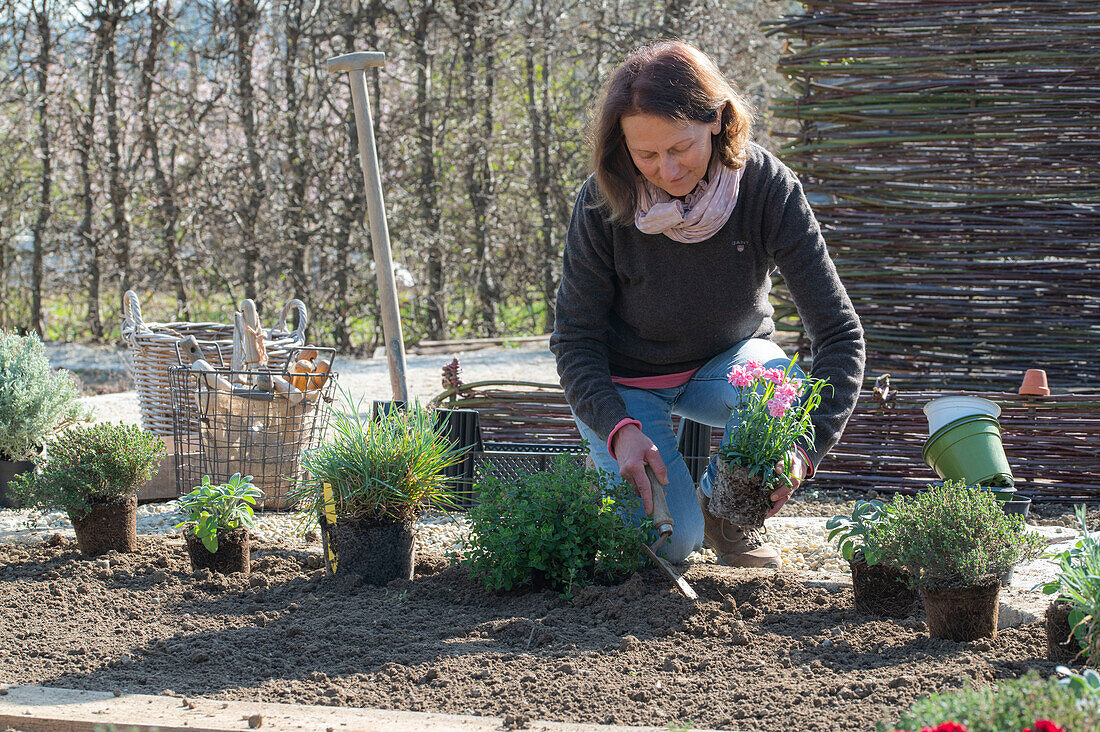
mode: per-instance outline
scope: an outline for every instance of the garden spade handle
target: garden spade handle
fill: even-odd
[[[659,482],[650,466],[646,465],[646,473],[650,483],[653,507],[652,518],[655,529],[662,539],[672,536],[674,523],[669,511],[665,494],[665,488]]]
[[[391,249],[369,100],[367,93],[365,70],[370,67],[382,67],[385,62],[385,54],[381,52],[356,52],[328,59],[328,72],[347,72],[352,94],[361,166],[363,171],[370,229],[378,286],[386,353],[394,401],[408,402],[408,389],[406,379],[406,361],[400,322],[400,314],[396,291]]]

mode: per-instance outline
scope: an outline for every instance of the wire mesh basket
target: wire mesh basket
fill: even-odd
[[[176,494],[183,495],[201,483],[205,474],[215,483],[227,482],[235,473],[252,476],[254,484],[264,492],[264,497],[257,500],[257,509],[285,510],[293,507],[289,498],[301,475],[302,454],[320,444],[327,425],[328,405],[333,402],[338,374],[331,370],[306,382],[306,389],[288,394],[275,390],[262,390],[253,384],[278,376],[288,383],[286,370],[245,372],[220,369],[204,371],[178,366],[168,370],[173,409],[173,428],[176,462]],[[312,349],[323,353],[332,349]]]

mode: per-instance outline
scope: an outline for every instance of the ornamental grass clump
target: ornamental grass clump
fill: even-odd
[[[648,533],[649,521],[636,527],[626,519],[636,511],[638,502],[634,492],[605,472],[586,468],[569,456],[557,456],[550,470],[505,478],[493,472],[479,484],[480,502],[466,511],[470,529],[462,557],[473,577],[483,582],[487,590],[505,591],[523,587],[550,588],[569,599],[575,590],[598,580],[614,580],[638,570],[644,561],[640,548]]]
[[[740,389],[740,400],[732,412],[739,424],[719,450],[718,469],[708,510],[742,527],[760,527],[772,506],[770,495],[774,489],[790,482],[787,476],[792,472],[792,455],[797,444],[812,450],[815,438],[811,415],[821,402],[821,392],[827,385],[826,380],[810,377],[800,378],[790,373],[796,362],[793,358],[786,370],[767,368],[759,362],[750,360],[743,366],[735,364],[728,377],[729,382]]]
[[[895,517],[885,528],[881,537],[880,559],[908,568],[921,588],[964,588],[999,582],[999,578],[1020,562],[1038,557],[1047,543],[1041,536],[1024,532],[1023,516],[1006,514],[1001,504],[990,491],[971,488],[958,481],[948,481],[941,484],[928,486],[927,490],[912,498],[898,494],[893,499]]]
[[[45,349],[36,334],[22,336],[0,330],[0,460],[15,462],[30,460],[39,453],[49,437],[66,428],[87,419],[87,411],[78,401],[79,391],[73,375],[63,370],[51,371]]]
[[[1068,616],[1068,625],[1081,650],[1080,655],[1089,664],[1096,665],[1100,660],[1100,540],[1089,531],[1086,518],[1086,509],[1084,505],[1077,505],[1074,510],[1080,529],[1080,537],[1074,546],[1056,555],[1060,569],[1054,580],[1041,586],[1045,594],[1056,596],[1056,601],[1068,602],[1071,607]]]
[[[343,409],[332,409],[329,440],[303,457],[303,466],[308,476],[295,491],[293,498],[307,527],[316,523],[320,511],[327,506],[337,519],[364,520],[379,523],[404,523],[414,521],[430,508],[448,510],[455,508],[455,496],[443,472],[461,459],[462,451],[453,444],[442,426],[437,426],[434,413],[418,405],[369,416],[362,411],[363,401],[354,402],[348,392],[342,390]],[[326,485],[331,491],[331,498],[325,499]]]

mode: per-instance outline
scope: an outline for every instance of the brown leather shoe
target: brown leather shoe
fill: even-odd
[[[779,568],[782,563],[779,553],[775,548],[763,541],[763,531],[756,529],[745,529],[713,514],[708,511],[709,499],[697,486],[697,495],[704,518],[704,546],[713,549],[717,555],[718,563],[726,566],[750,568]]]

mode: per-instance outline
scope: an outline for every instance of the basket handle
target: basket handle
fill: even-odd
[[[123,319],[121,329],[121,334],[124,340],[129,344],[136,347],[136,335],[140,332],[149,330],[144,322],[138,297],[133,290],[126,290],[123,299]]]
[[[298,342],[304,342],[305,332],[308,322],[308,312],[305,304],[300,299],[291,299],[284,306],[280,319],[271,331],[287,332],[287,322],[288,316],[292,308],[297,311],[298,317],[298,324],[296,329],[293,334]]]

